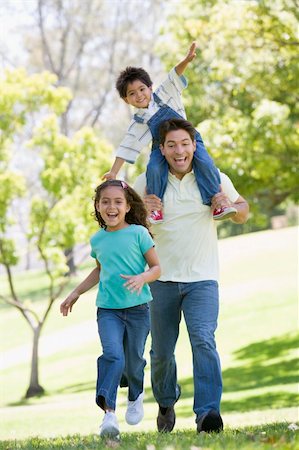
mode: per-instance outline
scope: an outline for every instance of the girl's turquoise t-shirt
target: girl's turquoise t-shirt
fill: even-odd
[[[144,272],[146,261],[143,255],[155,245],[147,229],[140,225],[132,225],[117,231],[109,232],[102,229],[90,238],[91,250],[91,256],[97,259],[101,266],[98,292],[96,301],[96,305],[101,308],[116,309],[126,308],[136,306],[152,300],[151,292],[148,284],[144,285],[140,294],[132,293],[123,286],[127,279],[120,278],[120,274],[129,275],[135,275]]]

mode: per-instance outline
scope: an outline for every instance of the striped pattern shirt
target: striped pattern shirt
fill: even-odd
[[[129,163],[134,163],[143,148],[150,144],[152,140],[151,132],[146,122],[158,111],[159,107],[154,100],[152,94],[152,98],[148,107],[149,108],[135,108],[135,113],[144,120],[145,123],[136,122],[133,117],[124,138],[120,144],[116,151],[116,156],[123,159]],[[183,75],[178,76],[174,67],[169,73],[167,77],[154,92],[163,102],[173,109],[185,119],[186,115],[181,95],[182,90],[187,87],[187,80]]]

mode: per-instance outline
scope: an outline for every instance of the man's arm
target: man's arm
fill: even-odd
[[[241,224],[245,223],[248,219],[249,215],[249,206],[246,200],[240,195],[235,202],[231,202],[225,192],[222,191],[213,196],[211,208],[214,209],[218,209],[225,206],[232,206],[236,208],[237,212],[231,219],[234,223]]]
[[[233,204],[233,206],[237,209],[237,213],[230,219],[235,223],[242,224],[246,222],[248,220],[249,216],[249,205],[245,199],[241,196],[239,196],[237,200]]]
[[[194,59],[196,55],[196,51],[197,45],[195,41],[193,41],[189,49],[187,54],[183,60],[175,66],[175,69],[178,76],[181,76],[184,72],[188,64]]]

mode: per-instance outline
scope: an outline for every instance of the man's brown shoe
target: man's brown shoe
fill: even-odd
[[[172,406],[165,408],[159,406],[159,410],[157,420],[157,427],[159,432],[165,432],[163,433],[171,432],[173,429],[175,424],[176,414],[175,416],[174,406]]]
[[[217,410],[212,410],[207,413],[203,414],[199,419],[197,423],[197,432],[199,433],[203,431],[208,433],[213,432],[219,433],[219,432],[223,430],[223,422],[221,417]]]

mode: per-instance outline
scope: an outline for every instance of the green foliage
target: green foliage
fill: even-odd
[[[0,231],[4,233],[6,226],[6,217],[10,204],[13,199],[23,195],[25,187],[23,178],[21,175],[9,170],[5,170],[8,165],[3,158],[1,166],[4,167],[0,169]]]
[[[16,253],[14,242],[12,239],[4,238],[2,237],[0,240],[0,264],[2,264],[8,266],[13,265],[11,266],[16,265],[19,259]]]
[[[62,112],[66,107],[70,99],[70,93],[68,89],[64,88],[57,88],[52,85],[56,82],[56,77],[48,72],[40,74],[28,75],[24,69],[6,70],[0,79],[0,107],[1,111],[0,120],[0,245],[0,259],[2,264],[15,265],[18,260],[15,251],[15,246],[12,240],[5,237],[7,227],[13,222],[10,213],[10,208],[13,200],[25,194],[25,183],[24,176],[10,168],[11,154],[14,139],[16,139],[17,135],[26,124],[31,114],[40,110],[46,106],[57,113]]]
[[[38,381],[38,337],[55,300],[68,281],[65,275],[69,272],[66,252],[77,243],[86,242],[92,228],[90,214],[93,208],[91,197],[100,174],[108,170],[110,148],[105,141],[99,138],[91,128],[82,128],[72,137],[67,137],[60,132],[59,122],[61,114],[65,112],[71,97],[70,90],[55,86],[57,77],[47,72],[39,74],[29,75],[22,69],[6,72],[0,81],[0,107],[2,111],[0,118],[0,153],[1,157],[0,170],[0,263],[5,265],[10,289],[9,293],[5,297],[1,292],[1,299],[8,304],[11,300],[21,312],[34,334],[31,368],[30,384],[26,396],[31,396],[44,391]],[[43,310],[34,308],[30,298],[23,299],[19,297],[11,267],[18,262],[16,243],[8,237],[7,231],[12,222],[11,215],[13,201],[25,193],[30,202],[28,237],[43,263],[47,276],[46,305]],[[34,196],[25,184],[26,174],[15,173],[11,168],[13,147],[16,141],[20,142],[26,152],[26,145],[33,148],[42,168],[40,172],[40,184]],[[26,129],[26,134],[21,136],[22,128]],[[38,124],[32,132],[32,124]],[[29,142],[28,134],[33,135]]]
[[[200,49],[192,67],[188,71],[189,87],[186,93],[187,116],[198,127],[209,150],[219,168],[232,177],[239,192],[250,201],[254,216],[261,223],[269,224],[265,218],[271,215],[274,208],[288,198],[298,202],[298,176],[297,172],[299,148],[298,117],[298,99],[296,95],[296,84],[299,78],[299,60],[298,51],[299,43],[297,34],[298,12],[295,0],[272,0],[240,2],[219,0],[212,2],[200,2],[193,0],[183,0],[169,22],[169,29],[175,38],[169,40],[172,48],[164,48],[165,59],[169,67],[188,46],[192,40],[196,40]],[[264,219],[257,215],[262,212]]]
[[[10,139],[26,122],[28,117],[28,113],[38,111],[44,106],[50,107],[56,114],[61,114],[66,108],[71,96],[69,89],[62,87],[57,88],[54,85],[57,80],[55,75],[45,71],[39,74],[28,75],[24,69],[20,68],[15,70],[6,70],[0,80],[0,105],[1,113],[0,122],[1,136],[8,136]]]
[[[94,228],[91,213],[93,209],[92,199],[93,189],[99,181],[99,174],[107,170],[110,165],[110,157],[111,149],[106,142],[98,138],[93,129],[85,127],[80,130],[71,138],[67,137],[59,132],[58,122],[56,116],[50,116],[36,129],[30,145],[36,149],[43,160],[43,168],[40,174],[40,179],[44,190],[33,199],[31,208],[30,237],[37,242],[41,252],[51,266],[52,276],[54,268],[56,276],[62,276],[66,271],[66,263],[65,250],[71,248],[77,243],[87,242],[90,234]]]
[[[107,170],[110,164],[109,157],[111,150],[107,143],[98,137],[92,128],[82,127],[71,139],[59,132],[58,115],[64,112],[71,97],[69,89],[54,86],[57,80],[56,76],[47,72],[29,76],[23,68],[13,71],[6,71],[0,82],[0,105],[2,112],[0,119],[0,152],[1,156],[0,171],[0,218],[2,263],[16,264],[18,260],[16,255],[13,241],[5,238],[6,229],[12,222],[10,211],[13,200],[27,193],[24,175],[10,170],[13,142],[24,126],[31,121],[33,113],[38,113],[38,124],[28,145],[37,150],[37,158],[41,159],[43,167],[40,173],[40,178],[42,187],[32,199],[30,215],[30,227],[28,234],[31,240],[36,244],[41,255],[47,265],[55,268],[54,278],[66,272],[66,261],[64,250],[73,246],[78,242],[86,241],[88,234],[92,228],[90,216],[92,209],[92,196],[93,188],[99,179],[99,174]]]

